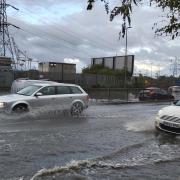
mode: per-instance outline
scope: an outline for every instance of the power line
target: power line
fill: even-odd
[[[47,32],[43,30],[41,30],[41,33],[36,34],[36,33],[31,32],[28,30],[20,28],[22,29],[20,30],[24,30],[22,31],[27,32],[36,36],[42,39],[46,39],[45,40],[57,42],[63,46],[76,52],[79,51],[80,53],[84,53],[87,57],[87,54],[90,58],[91,56],[92,55],[87,52],[86,53],[82,51],[78,50],[80,49],[74,48],[74,44],[73,44],[70,42],[62,38],[57,35],[53,34],[50,34]],[[46,37],[48,33],[48,35],[50,35],[50,36],[55,38],[55,41],[53,38],[53,40]],[[45,34],[41,35],[39,34],[42,34],[43,31]],[[66,43],[61,43],[62,41]],[[44,38],[41,37],[43,36]],[[59,39],[60,41],[57,40]]]
[[[74,46],[74,45],[71,41],[67,41],[69,40],[63,38],[56,35],[54,35],[50,34],[50,35],[56,37],[56,41],[57,43],[57,38],[66,43],[66,44],[63,43],[62,45],[60,42],[61,46],[67,47],[69,50],[69,48],[76,52],[79,51],[81,53],[85,54],[87,59],[87,55],[89,55],[89,57],[92,57],[92,54],[86,53],[77,49],[78,48],[75,48],[71,47]],[[66,31],[65,31],[61,28],[59,28],[63,26],[59,26],[55,25],[57,26],[54,25],[53,27],[57,27],[52,30],[59,30],[65,34],[69,36],[73,37],[79,40],[82,40],[78,37],[80,36],[77,36],[73,33]],[[108,44],[106,40],[106,44],[102,44],[107,47],[109,48],[107,49],[110,49],[115,50],[111,47],[106,45]],[[46,37],[44,38],[42,36],[39,38],[43,39],[45,39],[49,41],[49,40],[51,41],[53,40]],[[90,44],[92,44],[92,41],[90,40],[85,36],[82,36],[89,40]],[[43,22],[48,25],[47,22],[46,22],[42,19],[41,23],[42,22]],[[97,46],[97,41],[93,41],[96,46]],[[44,31],[41,31],[41,33],[42,35],[42,32],[45,32],[47,35],[47,33],[49,34],[48,32]],[[76,56],[72,55],[76,58],[79,58],[79,56]],[[36,34],[36,36],[38,36],[39,37],[40,32],[38,35]],[[101,42],[105,42],[103,39]],[[23,30],[26,32],[27,32],[27,30]],[[31,33],[31,34],[35,34],[35,33]],[[69,46],[69,45],[73,45],[71,46]],[[32,16],[31,17],[34,19]],[[29,10],[28,12],[30,12]],[[41,17],[40,15],[39,17]]]
[[[69,41],[67,41],[67,40],[63,38],[53,34],[53,36],[51,33],[50,35],[55,37],[56,38],[56,42],[60,43],[61,45],[62,46],[63,46],[76,52],[79,51],[80,53],[84,53],[84,52],[79,50],[72,47],[73,46],[75,45],[73,44]],[[49,33],[48,32],[41,30],[41,33],[38,33],[38,35],[29,31],[30,30],[26,30],[21,28],[20,30],[24,30],[22,31],[27,32],[34,35],[39,37],[39,34],[42,34],[42,32],[45,32],[46,35],[43,35],[45,38],[42,38],[42,36],[39,38],[44,39],[50,41],[52,41],[52,39],[46,38],[47,33],[48,35]],[[63,43],[63,44],[59,42],[64,41],[66,44]],[[86,52],[85,54],[87,58],[88,53]],[[59,39],[62,41],[57,41]],[[91,57],[91,55],[88,56]],[[68,45],[73,45],[71,46]]]
[[[53,40],[48,38],[44,35],[38,36],[40,39],[43,39],[49,42],[51,41],[61,43],[57,40],[59,39]],[[77,53],[77,49],[75,49],[64,44],[59,44],[67,48],[72,50]],[[24,29],[20,29],[23,31],[30,34],[37,36],[37,34],[34,33]],[[81,58],[81,56],[77,56],[73,55],[74,58]],[[63,54],[67,56],[67,52],[66,54]],[[60,51],[62,52],[62,48]],[[86,53],[86,57],[87,59],[87,55]],[[83,53],[82,51],[81,53]]]
[[[56,29],[62,32],[67,35],[75,38],[79,40],[83,40],[80,38],[78,37],[80,36],[76,36],[74,32],[70,31],[70,29],[67,30],[69,31],[66,31],[62,29],[63,27],[59,25],[53,25],[56,23],[53,23],[52,28],[53,30]],[[108,41],[106,41],[103,39],[99,37],[95,39],[98,39],[96,40],[101,39],[101,43],[102,41],[106,42],[102,45],[105,46],[107,48],[112,50],[115,51],[115,49],[111,47],[115,45],[109,46],[107,45],[110,44]],[[88,37],[82,34],[81,33],[81,37],[83,37],[88,40],[89,40],[89,42],[90,44],[95,46],[97,47],[98,42],[93,40],[88,39]],[[30,12],[32,11],[26,9],[26,12],[27,10],[30,14],[28,14],[33,20],[35,18],[31,15],[29,15],[33,13],[35,12]],[[40,21],[47,25],[50,25],[46,22],[48,21],[44,21],[43,19]],[[43,18],[42,16],[38,15],[38,16]],[[63,39],[63,40],[67,42],[67,40]],[[27,13],[23,11],[21,12],[23,12],[27,14]],[[69,43],[71,43],[70,41]],[[79,26],[80,28],[80,25]],[[54,27],[56,28],[53,28]]]

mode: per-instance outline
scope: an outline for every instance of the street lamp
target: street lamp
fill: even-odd
[[[151,79],[152,77],[152,67],[153,63],[151,63]]]
[[[127,72],[126,73],[127,69],[127,50],[128,36],[128,32],[127,34],[128,30],[129,29],[133,27],[127,27],[125,28],[126,38],[126,42],[125,55],[125,62],[124,69],[125,73],[124,71],[125,75],[124,78],[124,88],[126,88]]]

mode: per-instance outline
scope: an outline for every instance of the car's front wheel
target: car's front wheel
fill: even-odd
[[[20,105],[16,105],[13,109],[12,112],[15,113],[24,113],[29,111],[28,108],[28,106],[24,104],[18,104]]]
[[[83,104],[80,102],[76,102],[72,105],[71,110],[71,115],[80,115],[82,113],[83,109]]]

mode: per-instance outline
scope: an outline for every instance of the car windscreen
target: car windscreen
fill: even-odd
[[[30,96],[36,92],[36,91],[42,87],[43,86],[30,85],[32,86],[29,86],[17,92],[17,94],[28,96]]]
[[[172,103],[176,106],[180,106],[180,100],[177,100]]]

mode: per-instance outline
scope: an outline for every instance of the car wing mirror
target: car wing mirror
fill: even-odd
[[[44,95],[40,92],[39,92],[34,95],[37,97]]]
[[[176,105],[178,101],[179,100],[175,100],[171,103],[174,105]]]

